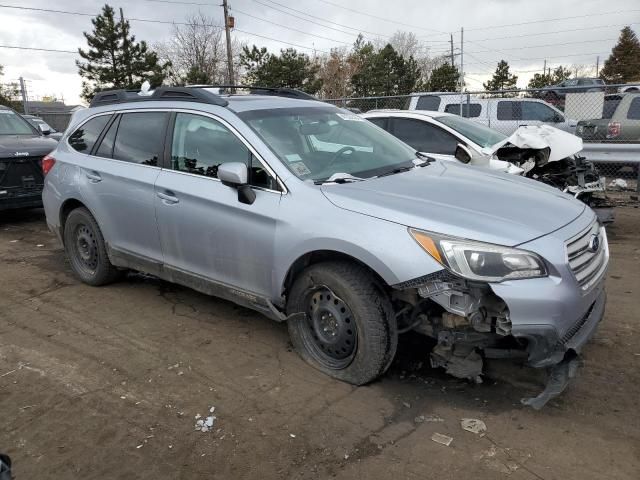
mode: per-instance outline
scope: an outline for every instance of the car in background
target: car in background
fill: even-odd
[[[47,136],[55,140],[59,141],[63,134],[63,132],[58,132],[41,118],[36,116],[27,114],[23,114],[22,117],[26,119],[31,125],[38,129],[38,130],[42,135]]]
[[[613,213],[604,200],[605,185],[594,165],[580,157],[579,153],[582,149],[582,141],[575,136],[546,125],[537,127],[532,126],[522,127],[509,137],[495,130],[456,115],[438,112],[393,110],[381,110],[364,113],[363,117],[392,134],[422,153],[442,160],[457,161],[474,166],[478,166],[535,179],[571,194],[594,208],[602,222],[613,222]]]
[[[552,86],[544,88],[540,93],[544,99],[552,103],[565,99],[567,94],[572,93],[599,92],[604,92],[606,89],[606,84],[602,79],[598,78],[581,77],[579,78],[571,78]]]
[[[640,92],[640,83],[632,83],[619,87],[619,90],[618,88],[619,93],[631,93]]]
[[[41,135],[40,131],[15,111],[7,107],[0,106],[0,210],[19,208],[37,207],[42,205],[42,192],[44,180],[42,170],[43,157],[58,146],[56,141]]]
[[[462,116],[490,127],[509,136],[522,126],[549,124],[561,130],[574,133],[577,121],[569,118],[560,110],[542,100],[533,98],[481,98],[464,94],[440,94],[427,93],[413,95],[409,101],[408,110],[434,111],[459,115],[462,111]]]
[[[603,142],[635,143],[640,141],[640,93],[607,94],[604,99],[603,108],[600,118],[581,120],[577,125],[576,134],[586,142],[592,142],[596,143]]]

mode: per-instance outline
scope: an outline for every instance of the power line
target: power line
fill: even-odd
[[[628,24],[618,25],[604,25],[589,27],[584,27],[580,28],[559,30],[550,32],[539,32],[528,34],[513,35],[497,37],[492,37],[474,40],[477,41],[485,41],[518,38],[534,36],[548,35],[562,33],[581,31],[589,30],[590,31],[595,29],[616,27],[617,28],[623,27],[626,25],[634,25],[633,21],[632,23]]]
[[[69,53],[78,54],[78,51],[71,50],[51,49],[31,47],[16,46],[6,45],[0,45],[0,48],[26,50],[40,51],[60,53]]]
[[[300,33],[304,35],[312,36],[318,38],[350,46],[351,42],[346,42],[315,34],[307,32],[274,22],[239,10],[231,7],[231,11],[239,13],[246,16],[278,26],[285,29]]]
[[[30,7],[25,7],[12,5],[0,4],[0,8],[8,8],[13,9],[33,11],[71,15],[82,16],[95,17],[96,14],[49,9]],[[329,53],[328,51],[317,49],[317,48],[291,42],[240,29],[234,28],[235,31],[260,38],[304,49],[321,52],[322,53]],[[134,18],[127,18],[128,21],[148,23],[172,25],[178,25],[189,26],[190,24],[182,22],[168,21]],[[220,27],[220,25],[204,24],[201,26],[209,26]]]
[[[566,42],[549,44],[537,45],[532,45],[520,47],[505,48],[501,50],[516,50],[536,48],[553,47],[568,45],[602,42],[606,41],[611,42],[618,40],[616,39],[598,39],[596,40],[588,40],[572,42]],[[487,53],[491,50],[485,50],[487,51],[467,52],[470,53]]]
[[[323,3],[355,13],[387,22],[409,27],[415,29],[427,31],[436,32],[443,34],[449,35],[449,33],[441,31],[435,29],[431,29],[409,24],[378,16],[340,5],[327,0],[318,0]]]

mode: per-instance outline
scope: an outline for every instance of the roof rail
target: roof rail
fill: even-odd
[[[154,101],[187,101],[205,103],[226,107],[228,105],[227,101],[218,95],[203,89],[188,87],[169,87],[163,86],[155,89],[151,95],[140,95],[138,90],[126,90],[122,89],[105,91],[96,93],[91,102],[89,107],[96,107],[106,105],[129,102]]]
[[[185,87],[186,88],[217,88],[223,90],[232,90],[239,89],[248,90],[250,94],[257,94],[279,96],[291,98],[310,100],[318,100],[316,97],[297,89],[285,87],[271,87],[247,85],[194,85]]]

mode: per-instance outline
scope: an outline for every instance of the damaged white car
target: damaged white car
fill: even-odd
[[[582,138],[547,125],[537,126],[521,126],[509,137],[491,128],[453,114],[427,111],[379,110],[365,113],[363,117],[399,138],[417,150],[438,159],[454,161],[532,178],[555,187],[574,196],[593,208],[601,221],[606,223],[613,221],[613,210],[606,204],[604,179],[600,177],[594,165],[579,155],[583,148]]]

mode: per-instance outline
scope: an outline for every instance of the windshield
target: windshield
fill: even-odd
[[[244,112],[238,114],[262,139],[287,168],[299,178],[304,180],[325,181],[336,173],[347,174],[360,178],[368,178],[386,173],[401,166],[412,166],[416,156],[415,150],[403,143],[395,137],[362,118],[348,111],[329,106],[260,110]]]
[[[476,122],[452,115],[453,116],[446,116],[436,117],[435,119],[441,123],[451,128],[483,148],[492,146],[508,137],[499,132]]]
[[[35,133],[33,129],[27,121],[11,110],[0,109],[0,135],[34,135]]]

